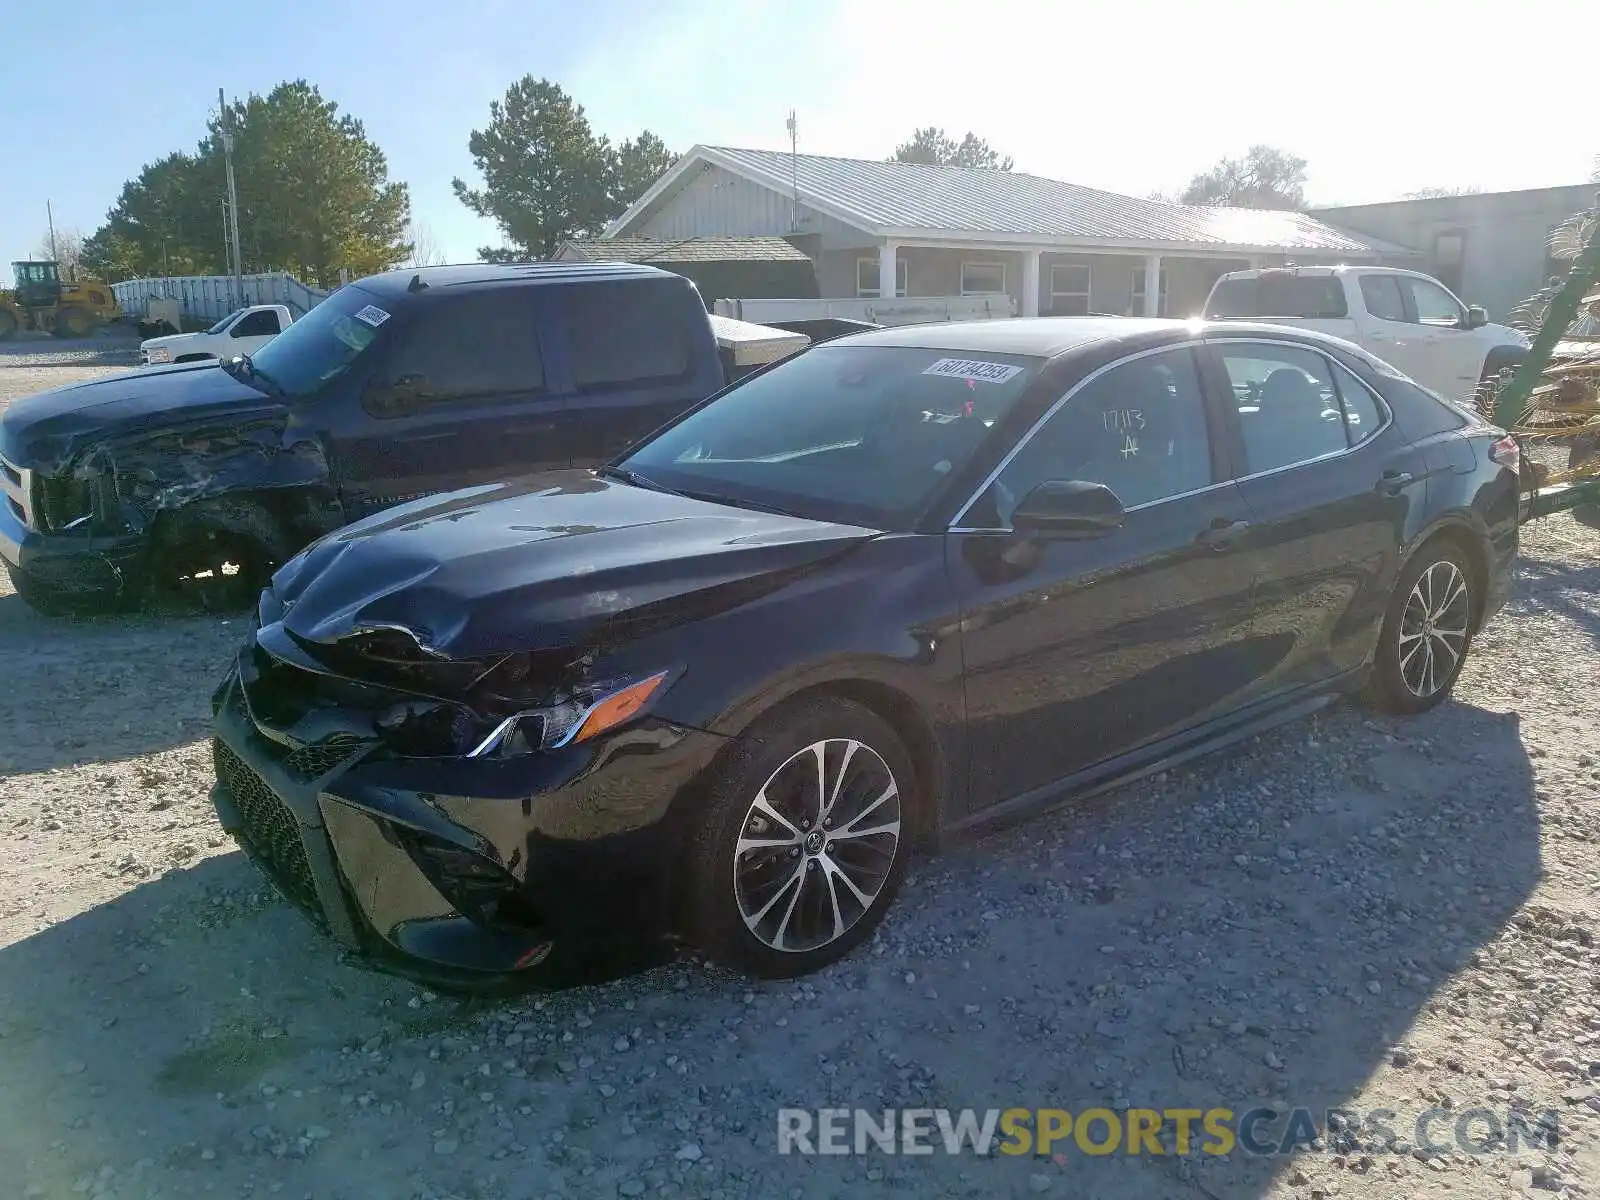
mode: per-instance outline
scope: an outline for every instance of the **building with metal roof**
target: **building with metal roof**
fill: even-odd
[[[1226,271],[1290,261],[1305,263],[1413,261],[1416,253],[1402,245],[1335,227],[1305,213],[1180,205],[1132,197],[1019,172],[843,158],[695,145],[607,229],[608,238],[679,240],[707,237],[781,237],[813,259],[823,297],[1010,295],[1020,315],[1186,315],[1199,309],[1214,279]],[[1161,281],[1154,293],[1144,285],[1151,277]]]
[[[552,259],[559,262],[587,262],[614,261],[650,265],[693,279],[709,307],[716,298],[734,296],[747,298],[770,297],[810,299],[820,295],[812,260],[783,237],[702,235],[683,238],[663,238],[623,235],[617,237],[573,239],[560,246]]]

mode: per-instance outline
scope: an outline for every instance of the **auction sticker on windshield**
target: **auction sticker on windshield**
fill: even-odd
[[[943,358],[936,361],[922,371],[923,375],[939,376],[968,379],[998,384],[1003,383],[1021,373],[1024,368],[1013,365],[989,361],[954,358]]]
[[[389,313],[373,305],[367,305],[353,315],[358,319],[373,327],[377,327],[389,319]]]

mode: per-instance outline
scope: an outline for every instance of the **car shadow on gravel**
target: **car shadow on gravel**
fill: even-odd
[[[1453,703],[1409,723],[1377,720],[1348,705],[1152,784],[1134,785],[966,850],[960,868],[937,867],[923,900],[965,933],[959,989],[983,1004],[984,1020],[950,1024],[949,1037],[921,1040],[914,1055],[936,1068],[936,1105],[1022,1107],[1274,1110],[1255,1130],[1259,1142],[1283,1144],[1293,1108],[1308,1109],[1318,1129],[1377,1073],[1444,1066],[1448,1048],[1407,1046],[1407,1032],[1449,976],[1468,967],[1531,894],[1540,875],[1539,824],[1533,774],[1515,716]],[[1285,1155],[1204,1154],[1198,1129],[1192,1156],[1089,1155],[1070,1137],[1044,1166],[1069,1178],[1068,1194],[1257,1197],[1295,1167]],[[1428,1102],[1394,1119],[1404,1138]],[[1405,1169],[1433,1173],[1400,1150]]]
[[[163,875],[112,900],[0,950],[0,1162],[28,1167],[28,1179],[52,1197],[71,1194],[87,1152],[124,1170],[137,1159],[180,1159],[213,1118],[217,1098],[250,1090],[272,1068],[358,1045],[385,1027],[382,1012],[405,999],[403,984],[342,965],[336,946],[316,934],[297,913],[268,892],[266,881],[235,851]]]
[[[217,616],[118,615],[68,619],[48,618],[33,611],[15,594],[0,595],[0,662],[5,663],[5,687],[0,690],[0,778],[97,762],[111,762],[167,750],[207,736],[210,722],[209,696],[246,631],[247,619],[242,613]]]

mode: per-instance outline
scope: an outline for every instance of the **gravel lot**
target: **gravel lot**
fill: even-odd
[[[1518,600],[1481,638],[1452,704],[1409,724],[1342,707],[1228,753],[921,863],[877,938],[853,959],[803,983],[753,986],[690,962],[609,984],[473,1007],[346,966],[227,844],[209,811],[208,696],[241,632],[239,620],[46,622],[0,586],[0,842],[0,1195],[10,1196],[403,1198],[972,1196],[1247,1197],[1583,1195],[1600,1177],[1600,660],[1600,534],[1563,516],[1529,527]],[[1559,1144],[1507,1153],[1332,1147],[1287,1158],[1188,1156],[899,1156],[781,1158],[774,1150],[779,1107],[1249,1107],[1391,1108],[1402,1137],[1426,1108],[1560,1111]],[[0,401],[110,367],[49,364],[32,349],[0,357]]]

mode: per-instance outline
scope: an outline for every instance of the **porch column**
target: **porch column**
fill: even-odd
[[[1145,256],[1145,286],[1143,315],[1147,317],[1156,317],[1160,315],[1160,278],[1162,259],[1160,254]]]
[[[1040,307],[1040,283],[1041,251],[1033,250],[1025,254],[1023,268],[1021,317],[1038,317]]]
[[[896,243],[886,238],[880,247],[879,258],[879,295],[881,299],[891,300],[897,296]]]

